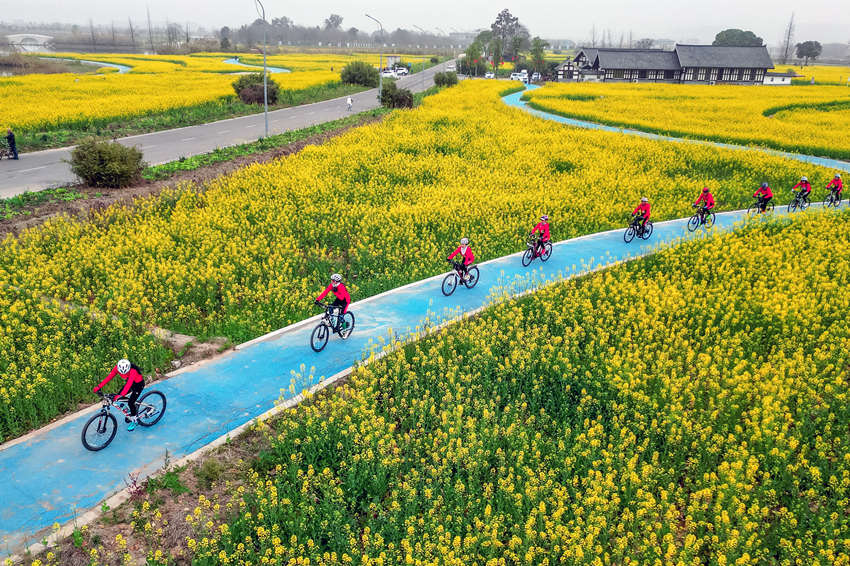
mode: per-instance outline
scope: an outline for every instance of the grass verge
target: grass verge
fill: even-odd
[[[28,191],[16,196],[4,199],[0,199],[0,220],[8,219],[23,214],[27,214],[28,208],[37,205],[54,202],[68,202],[84,198],[87,196],[70,188],[62,187],[33,192]]]

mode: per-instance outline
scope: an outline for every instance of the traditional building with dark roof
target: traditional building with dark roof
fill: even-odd
[[[763,84],[766,71],[774,66],[766,47],[722,47],[707,45],[676,45],[673,50],[648,49],[584,48],[579,50],[575,57],[566,61],[558,67],[558,80],[563,81],[668,82],[714,84]]]

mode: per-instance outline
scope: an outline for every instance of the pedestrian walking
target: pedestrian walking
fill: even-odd
[[[12,159],[18,160],[18,154],[16,146],[16,142],[14,134],[11,128],[8,128],[6,138],[7,143],[12,154]]]
[[[348,96],[347,101],[347,110],[350,112],[352,109],[353,104],[353,100],[351,96]]]

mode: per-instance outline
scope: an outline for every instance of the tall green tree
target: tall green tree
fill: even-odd
[[[746,31],[735,28],[731,28],[722,31],[717,34],[712,44],[715,46],[736,46],[740,47],[751,46],[760,46],[764,45],[763,39],[757,36],[751,31]]]
[[[533,70],[542,74],[546,71],[545,51],[546,47],[549,47],[549,43],[536,36],[531,40],[531,50],[530,48],[532,66]]]
[[[806,65],[808,64],[810,59],[813,60],[817,58],[822,52],[822,46],[820,42],[816,41],[805,41],[796,45],[796,55],[798,59],[804,59]]]

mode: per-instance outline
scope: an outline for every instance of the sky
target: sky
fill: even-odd
[[[396,0],[332,0],[318,1],[264,0],[268,18],[286,16],[302,25],[319,25],[331,12],[343,16],[343,28],[355,27],[368,31],[377,26],[363,14],[368,13],[378,18],[387,30],[402,28],[413,29],[414,24],[427,30],[468,31],[488,27],[500,10],[507,7],[533,34],[546,38],[571,39],[581,42],[589,40],[594,24],[598,34],[609,29],[615,42],[632,30],[634,38],[647,37],[689,41],[710,42],[719,30],[732,27],[752,30],[770,45],[778,45],[791,14],[795,12],[796,42],[812,39],[825,43],[850,43],[850,0],[756,0],[598,0],[569,3],[559,0],[526,0],[511,3],[506,0],[428,0],[424,2],[400,2]],[[86,24],[90,17],[95,23],[126,22],[128,16],[139,23],[146,19],[145,7],[149,6],[153,22],[187,22],[213,29],[226,25],[233,26],[249,22],[257,16],[252,0],[0,0],[0,21],[48,21]]]

